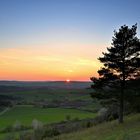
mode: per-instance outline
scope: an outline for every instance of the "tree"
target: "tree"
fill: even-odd
[[[92,77],[91,80],[95,83],[91,86],[96,90],[96,92],[92,94],[92,97],[100,99],[107,99],[111,101],[118,101],[119,103],[119,113],[118,111],[119,117],[119,123],[123,123],[124,100],[125,89],[126,85],[127,82],[132,79],[136,79],[139,75],[140,71],[140,40],[136,37],[137,23],[130,28],[128,26],[124,25],[118,30],[120,31],[114,31],[114,35],[112,40],[111,47],[107,47],[107,51],[105,54],[103,51],[103,56],[98,58],[101,63],[103,63],[103,67],[99,70],[98,69],[99,77],[100,78],[96,78]],[[105,92],[100,92],[101,88]],[[121,90],[119,92],[118,88],[119,89]]]

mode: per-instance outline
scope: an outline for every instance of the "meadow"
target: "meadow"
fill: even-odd
[[[12,108],[11,108],[6,112],[4,114],[0,115],[0,128],[3,128],[9,126],[13,126],[16,121],[17,121],[26,126],[31,126],[33,120],[35,119],[39,121],[40,121],[45,124],[58,122],[67,120],[66,119],[66,116],[70,116],[70,119],[74,119],[76,118],[81,119],[90,118],[94,118],[96,115],[96,113],[87,112],[85,111],[81,111],[76,109],[72,109],[56,108],[43,108],[35,107],[27,105],[19,105],[21,106],[16,106]]]

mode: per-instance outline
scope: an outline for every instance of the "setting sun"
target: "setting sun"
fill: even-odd
[[[70,81],[70,79],[66,79],[66,82],[69,83]]]

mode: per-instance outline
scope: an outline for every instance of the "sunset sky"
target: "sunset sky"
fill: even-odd
[[[138,32],[137,36],[140,37],[140,0],[0,0],[0,80],[67,80],[65,79],[88,81],[91,76],[98,76],[97,71],[101,66],[97,59],[110,45],[114,30],[125,24],[131,26],[136,23],[138,24]]]

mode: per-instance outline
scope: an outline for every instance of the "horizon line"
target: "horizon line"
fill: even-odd
[[[66,82],[66,80],[0,80],[0,82]],[[89,80],[72,80],[69,82],[92,82]]]

